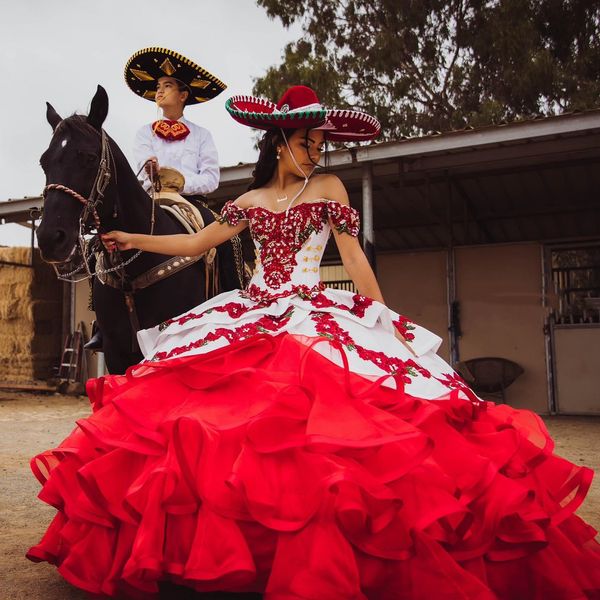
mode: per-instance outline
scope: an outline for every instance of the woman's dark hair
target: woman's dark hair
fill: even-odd
[[[288,140],[295,131],[295,129],[269,129],[264,134],[258,144],[259,152],[258,160],[252,173],[253,179],[248,188],[248,190],[256,189],[262,187],[270,181],[275,171],[277,164],[277,148],[279,144],[284,143],[283,136],[284,134]]]
[[[258,160],[252,173],[253,179],[248,188],[250,190],[260,188],[269,182],[273,176],[277,165],[277,146],[284,143],[283,134],[289,142],[290,137],[295,133],[296,129],[268,129],[258,143],[259,153]],[[310,130],[306,129],[306,139]],[[326,153],[326,165],[328,158]]]

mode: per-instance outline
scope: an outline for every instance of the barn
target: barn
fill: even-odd
[[[326,169],[342,178],[350,194],[351,204],[360,211],[363,225],[363,245],[376,270],[386,301],[390,306],[445,338],[440,353],[488,396],[519,408],[527,408],[542,414],[600,414],[600,374],[596,359],[600,350],[600,110],[587,111],[341,149],[328,153]],[[93,315],[88,311],[88,283],[66,284],[56,292],[56,282],[47,286],[61,323],[58,344],[82,322],[87,334]],[[245,190],[251,177],[252,164],[222,167],[220,188],[208,199],[215,210]],[[42,198],[34,197],[0,202],[0,220],[31,224],[33,211],[42,208]],[[334,247],[330,246],[321,270],[322,279],[330,285],[352,289]],[[0,256],[0,287],[22,268],[47,280],[48,267],[38,262],[26,268],[7,264],[28,258],[10,260],[12,248]],[[5,335],[25,335],[8,309],[0,313]],[[92,376],[103,366],[90,356],[88,371]]]

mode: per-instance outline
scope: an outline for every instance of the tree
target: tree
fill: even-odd
[[[255,80],[254,93],[276,99],[289,85],[301,83],[315,87],[324,105],[354,107],[375,114],[382,123],[385,138],[394,139],[408,135],[490,124],[543,114],[548,115],[600,106],[600,2],[596,0],[257,0],[271,18],[279,18],[285,27],[300,20],[303,30],[302,39],[285,47],[282,64],[270,67],[265,75]]]

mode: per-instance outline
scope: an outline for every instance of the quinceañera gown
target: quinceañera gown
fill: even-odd
[[[223,294],[139,336],[146,359],[122,376],[108,376],[88,382],[93,411],[59,447],[33,458],[33,470],[43,485],[40,498],[59,510],[42,541],[28,552],[31,559],[53,562],[68,581],[96,595],[152,598],[158,581],[169,580],[203,591],[217,590],[262,592],[267,600],[584,599],[600,595],[600,556],[594,530],[574,514],[590,485],[591,471],[553,455],[553,444],[541,420],[532,413],[481,401],[436,353],[441,339],[371,299],[350,292],[327,289],[319,282],[319,266],[331,228],[356,237],[359,225],[357,211],[336,202],[319,200],[279,213],[227,204],[220,219],[232,225],[248,219],[257,251],[257,267],[248,289]]]

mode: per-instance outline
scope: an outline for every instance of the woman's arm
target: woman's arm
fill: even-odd
[[[198,256],[228,240],[243,231],[247,226],[247,221],[241,221],[235,226],[215,221],[196,234],[154,235],[138,234],[119,231],[112,231],[101,235],[103,243],[108,247],[113,243],[120,250],[138,249],[155,253],[176,256]]]
[[[343,264],[359,293],[385,304],[382,294],[373,271],[359,243],[357,238],[345,232],[339,233],[334,223],[330,223]],[[349,205],[348,195],[341,181],[336,177],[330,175],[331,181],[327,182],[327,192],[323,196],[345,205]],[[412,355],[417,356],[409,343],[396,328],[395,336],[407,349]]]
[[[344,266],[359,293],[382,303],[385,303],[375,276],[371,267],[359,243],[358,239],[346,233],[340,233],[334,229],[334,237]]]
[[[384,303],[383,297],[372,269],[356,237],[345,232],[340,233],[333,222],[329,222],[344,266],[360,294]],[[335,201],[343,205],[349,206],[349,200],[347,192],[342,182],[334,175],[326,175],[321,178],[323,189],[322,196]]]

